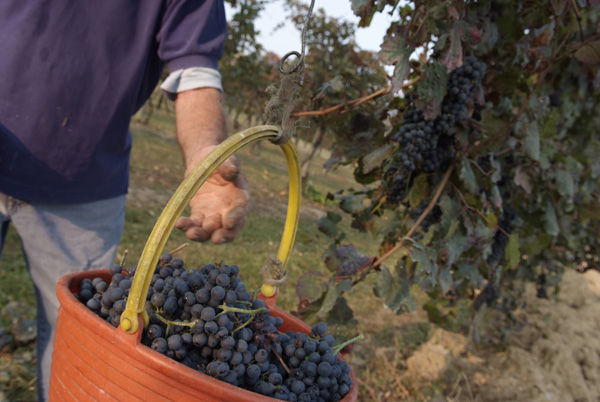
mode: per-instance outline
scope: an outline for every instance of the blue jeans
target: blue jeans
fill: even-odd
[[[56,286],[58,279],[67,274],[90,269],[106,269],[113,263],[123,230],[125,210],[125,195],[114,198],[88,203],[62,205],[24,202],[0,193],[0,254],[9,224],[13,225],[20,238],[23,251],[36,293],[38,333],[37,341],[38,365],[38,401],[47,401],[53,343],[59,304],[56,295]]]

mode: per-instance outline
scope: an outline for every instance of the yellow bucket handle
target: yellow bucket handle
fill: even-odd
[[[164,248],[176,221],[200,187],[218,167],[222,163],[242,147],[256,141],[263,139],[276,139],[279,135],[278,127],[269,125],[253,127],[235,134],[223,142],[206,156],[181,183],[161,213],[146,243],[139,261],[130,291],[125,310],[121,315],[120,326],[126,333],[132,334],[137,332],[139,326],[138,315],[142,316],[146,327],[150,321],[145,306],[146,299],[150,284],[161,253]],[[295,146],[289,141],[280,146],[286,158],[289,174],[289,197],[287,214],[282,238],[277,256],[285,268],[287,264],[295,239],[299,217],[299,211],[301,199],[301,177],[298,159]]]

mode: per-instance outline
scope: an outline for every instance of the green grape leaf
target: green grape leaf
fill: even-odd
[[[328,332],[336,337],[336,343],[341,343],[345,340],[353,338],[356,334],[356,328],[357,322],[354,316],[353,310],[350,307],[344,297],[338,297],[333,307],[328,314],[325,320],[327,322]],[[314,325],[318,320],[314,322],[309,323],[309,325]]]
[[[482,112],[482,120],[481,122],[484,133],[485,131],[488,135],[492,135],[503,129],[506,124],[504,120],[496,116],[491,109],[487,109]]]
[[[451,239],[454,234],[459,227],[460,227],[460,223],[459,220],[455,219],[450,222],[450,225],[446,234],[444,238],[446,240]]]
[[[388,144],[375,150],[370,153],[362,158],[362,173],[366,174],[383,165],[383,163],[393,156],[396,147],[392,144]]]
[[[505,257],[508,263],[509,268],[513,269],[516,268],[519,263],[520,259],[520,250],[519,237],[518,233],[512,233],[509,237],[508,245],[505,249]]]
[[[435,250],[431,248],[427,248],[420,244],[417,244],[416,248],[411,251],[411,259],[418,264],[415,276],[419,279],[419,283],[422,289],[426,291],[431,291],[435,286],[439,269],[436,263],[436,258],[437,256]]]
[[[316,314],[316,316],[322,319],[329,313],[334,306],[339,295],[336,285],[335,278],[332,278],[327,285],[327,292],[323,301],[320,308]]]
[[[379,54],[379,56],[383,63],[390,65],[394,65],[394,73],[392,83],[392,93],[396,93],[400,90],[410,71],[409,57],[414,52],[414,47],[409,46],[405,39],[395,33],[385,35]]]
[[[327,281],[321,272],[316,271],[312,271],[302,275],[298,280],[296,286],[296,294],[300,300],[306,300],[311,303],[315,302],[321,298],[327,289]]]
[[[337,254],[337,245],[334,243],[329,246],[323,254],[322,257],[326,267],[332,272],[338,272],[339,269],[342,263],[340,259]]]
[[[529,156],[537,162],[540,158],[540,132],[539,127],[537,121],[533,120],[527,123],[524,127],[524,132],[525,136],[522,140],[522,145]]]
[[[442,100],[446,94],[448,77],[446,69],[442,64],[435,62],[431,62],[426,65],[423,73],[424,78],[419,85],[416,91],[417,95],[416,104],[418,109],[422,110],[426,119],[431,120],[435,119],[440,113]]]
[[[317,93],[314,97],[315,100],[325,98],[323,97],[329,96],[333,93],[341,91],[344,89],[344,84],[343,79],[339,74],[331,80],[323,84]]]
[[[364,208],[362,203],[365,197],[362,195],[351,194],[346,196],[336,197],[336,199],[340,201],[339,205],[342,210],[347,213],[351,214],[355,213]]]
[[[414,179],[413,185],[410,190],[408,194],[408,198],[411,208],[415,208],[420,205],[420,204],[425,198],[428,188],[427,174],[421,174]]]
[[[327,218],[336,224],[341,222],[342,220],[342,216],[334,212],[327,212]]]
[[[575,185],[572,174],[565,170],[557,170],[554,175],[556,182],[556,186],[558,191],[562,196],[566,196],[572,199],[575,191]]]
[[[453,236],[447,241],[446,246],[448,253],[446,264],[447,267],[451,266],[470,246],[468,238],[460,234],[456,234],[458,235]]]
[[[352,287],[352,280],[350,279],[343,279],[337,283],[336,288],[337,292],[341,295],[343,293],[350,291]]]
[[[532,180],[530,176],[523,167],[519,166],[515,171],[514,179],[514,183],[523,188],[530,195],[533,189],[533,184]]]
[[[350,0],[351,2],[351,7],[354,13],[358,16],[362,8],[369,5],[372,2],[369,0]]]
[[[392,272],[386,265],[380,266],[381,270],[374,286],[374,294],[383,301],[385,307],[399,314],[405,312],[412,312],[416,310],[416,304],[410,293],[410,282],[406,267],[399,262]]]
[[[443,293],[445,294],[447,293],[452,289],[453,285],[453,278],[449,268],[444,268],[440,271],[439,275],[438,280]]]
[[[483,280],[483,278],[478,270],[477,266],[465,262],[457,263],[458,267],[458,273],[467,279],[476,286],[480,286]]]
[[[433,240],[436,230],[436,225],[431,225],[423,237],[421,241],[425,246],[429,245],[432,240]]]
[[[501,208],[503,204],[503,200],[500,191],[499,186],[495,185],[491,187],[489,199],[496,208]]]
[[[600,41],[594,41],[583,46],[576,51],[574,55],[577,60],[585,64],[592,65],[596,65],[600,63]]]
[[[544,218],[545,224],[545,229],[547,233],[551,236],[557,236],[559,233],[559,228],[558,221],[555,209],[551,201],[547,199]]]
[[[493,171],[491,178],[494,183],[498,183],[502,178],[502,168],[500,162],[495,158],[493,154],[490,154],[489,158],[490,160]]]
[[[352,10],[356,16],[360,18],[359,25],[361,27],[365,27],[369,26],[372,18],[375,12],[373,5],[374,2],[370,0],[351,0],[351,6]]]
[[[479,187],[477,180],[469,162],[466,158],[463,158],[461,165],[460,173],[460,177],[464,183],[466,188],[470,193],[475,195],[478,193]]]
[[[446,238],[450,237],[458,227],[458,223],[457,218],[460,213],[461,209],[457,202],[445,195],[440,198],[438,205],[442,211],[442,215],[440,223],[440,226],[442,233],[446,233]]]
[[[317,227],[319,231],[323,233],[329,237],[334,238],[338,235],[339,231],[335,222],[328,217],[321,217],[317,222]]]

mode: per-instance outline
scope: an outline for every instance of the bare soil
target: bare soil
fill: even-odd
[[[425,399],[455,401],[526,401],[530,402],[545,401],[577,402],[600,401],[600,272],[591,270],[583,274],[570,270],[565,273],[557,300],[538,299],[533,288],[527,290],[527,308],[521,313],[526,315],[528,322],[524,329],[516,333],[509,339],[507,348],[501,351],[479,350],[469,339],[436,328],[428,341],[419,347],[406,361],[406,371],[401,374],[403,384],[409,389],[417,389],[425,384],[437,382],[446,386],[434,397]],[[415,392],[407,392],[403,395],[396,395],[397,400],[415,398]]]

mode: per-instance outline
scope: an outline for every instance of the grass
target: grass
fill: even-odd
[[[240,266],[242,278],[249,289],[258,289],[261,282],[259,271],[268,254],[276,254],[283,227],[287,205],[287,170],[282,152],[274,145],[263,142],[258,154],[248,149],[241,150],[238,155],[250,186],[252,197],[251,210],[242,231],[233,243],[222,245],[189,242],[181,232],[174,230],[164,251],[172,250],[184,243],[189,244],[177,254],[189,265],[196,266],[219,261]],[[373,296],[371,278],[349,292],[347,299],[357,318],[359,331],[367,337],[348,358],[360,380],[360,400],[396,401],[408,392],[400,380],[404,359],[430,335],[423,314],[398,316],[382,308],[381,302]],[[135,264],[163,207],[181,181],[183,167],[178,144],[174,135],[174,123],[171,114],[155,109],[149,126],[132,125],[133,144],[131,162],[130,189],[126,206],[125,229],[118,251],[117,262],[127,253],[125,266]],[[288,281],[281,289],[276,303],[285,309],[292,310],[296,307],[295,283],[304,272],[323,269],[321,255],[330,242],[317,231],[316,219],[328,211],[337,209],[303,198],[297,241],[290,260]],[[0,312],[11,300],[33,306],[35,302],[32,284],[23,261],[18,238],[10,229],[0,261]],[[35,360],[28,366],[19,363],[14,357],[19,355],[19,350],[5,348],[0,354],[0,374],[9,372],[8,379],[0,378],[4,390],[4,398],[11,400],[34,400],[31,370],[22,369],[35,367]],[[331,172],[324,172],[322,168],[326,155],[321,155],[312,164],[310,187],[315,194],[325,194],[353,185],[350,167],[343,167]],[[340,227],[348,235],[347,242],[352,243],[361,251],[377,254],[378,240],[351,230],[346,219]],[[9,329],[10,320],[0,313],[0,325]],[[300,146],[300,159],[305,155],[305,150]]]
[[[9,327],[11,321],[11,317],[4,313],[4,307],[11,302],[18,302],[33,307],[35,306],[35,294],[32,282],[29,277],[18,237],[14,230],[10,227],[7,236],[0,260],[0,325],[3,329]]]

